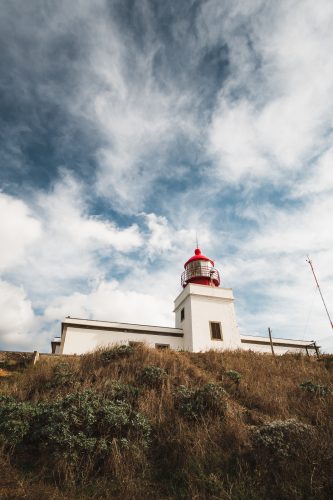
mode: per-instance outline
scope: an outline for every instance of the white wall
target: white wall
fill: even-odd
[[[306,355],[307,353],[303,343],[300,340],[298,345],[296,340],[294,342],[295,346],[285,346],[277,344],[273,345],[274,353],[276,355],[282,355],[288,353],[292,354],[301,353]],[[247,350],[251,350],[255,352],[266,353],[272,354],[270,343],[265,344],[261,344],[253,343],[253,344],[247,342],[242,344],[242,349]],[[317,354],[313,348],[308,348],[308,352],[311,356]],[[272,339],[275,341],[283,341],[283,339]]]
[[[175,300],[176,328],[183,328],[184,334],[184,348],[196,352],[205,351],[211,349],[234,349],[241,348],[240,336],[236,320],[232,290],[216,287],[212,287],[204,285],[189,284]],[[210,321],[221,323],[222,329],[223,340],[214,340],[211,338]],[[182,323],[180,320],[180,312],[183,307],[185,310],[185,319]]]
[[[105,347],[114,344],[126,344],[130,341],[143,342],[151,347],[155,347],[155,344],[169,344],[172,349],[178,350],[183,349],[183,338],[164,335],[154,335],[147,333],[133,333],[121,331],[117,331],[97,330],[92,327],[90,328],[82,328],[69,326],[65,326],[63,332],[62,344],[60,349],[63,354],[83,354],[94,350],[100,347]]]

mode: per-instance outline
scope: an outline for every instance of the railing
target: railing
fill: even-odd
[[[220,279],[219,272],[214,268],[210,266],[205,266],[201,264],[197,267],[188,268],[182,273],[181,278],[181,284],[183,287],[186,286],[189,281],[193,278],[200,278],[209,279],[213,283],[218,286],[220,285]]]

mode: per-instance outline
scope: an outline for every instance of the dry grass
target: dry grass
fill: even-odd
[[[32,482],[36,489],[35,498],[128,498],[132,499],[153,498],[217,498],[221,499],[276,498],[331,498],[333,449],[333,395],[323,397],[303,391],[299,385],[306,380],[333,388],[333,364],[330,356],[320,362],[315,358],[291,355],[274,358],[270,355],[243,351],[194,353],[155,350],[139,346],[129,353],[104,363],[101,350],[81,357],[56,358],[45,360],[21,373],[0,381],[0,394],[14,395],[19,401],[51,401],[72,392],[92,389],[108,398],[114,381],[139,388],[139,394],[129,402],[135,410],[146,417],[151,427],[151,440],[147,449],[137,445],[123,450],[115,440],[107,459],[101,464],[90,463],[92,456],[83,456],[80,477],[66,476],[66,461],[60,457],[58,463],[44,462],[44,469],[39,462],[29,468],[18,451],[11,454],[7,451],[2,454],[2,467],[9,478],[6,484],[18,483],[17,489],[6,486],[8,492],[1,498],[34,498],[21,493],[31,490]],[[311,437],[295,456],[278,457],[274,442],[263,451],[255,449],[252,442],[253,429],[261,429],[265,423],[293,419],[309,426]],[[175,393],[180,385],[192,388],[202,387],[209,383],[222,385],[226,391],[227,409],[225,417],[214,410],[195,420],[186,419],[177,412]],[[168,374],[159,385],[151,387],[142,383],[142,369],[148,366],[158,366]],[[55,383],[55,371],[58,364],[66,362],[66,374]],[[225,374],[230,370],[236,370],[242,377],[237,384]]]

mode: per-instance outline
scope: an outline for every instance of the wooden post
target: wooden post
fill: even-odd
[[[316,346],[316,341],[314,341],[313,343],[316,353],[318,359],[319,357],[319,350],[317,344]]]
[[[39,360],[39,353],[38,351],[34,351],[33,353],[33,357],[32,364],[35,365]]]
[[[273,344],[271,332],[271,328],[269,327],[268,326],[268,331],[269,335],[271,348],[272,354],[274,357],[275,355]]]

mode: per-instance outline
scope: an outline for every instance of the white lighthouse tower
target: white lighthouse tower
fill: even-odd
[[[200,249],[196,247],[194,255],[184,264],[185,270],[182,275],[181,279],[183,290],[175,300],[175,327],[183,330],[184,338],[184,349],[194,352],[205,351],[212,349],[234,349],[241,348],[241,339],[236,320],[233,293],[231,288],[220,288],[220,278],[218,270],[214,266],[214,261],[202,254]]]

